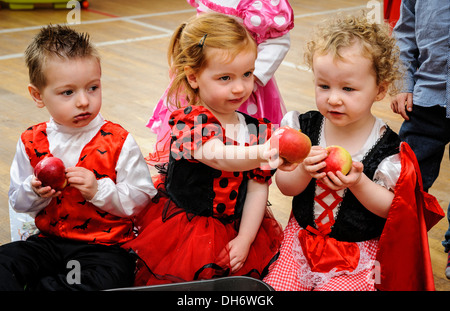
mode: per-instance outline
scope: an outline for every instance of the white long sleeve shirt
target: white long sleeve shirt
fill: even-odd
[[[139,147],[131,134],[128,134],[121,151],[116,168],[117,173],[116,184],[109,178],[98,179],[98,190],[95,196],[89,201],[98,208],[120,217],[129,217],[138,213],[149,204],[151,199],[157,192],[152,182],[149,170]],[[41,198],[31,189],[31,181],[33,174],[33,169],[23,143],[19,138],[16,149],[16,153],[11,166],[10,177],[9,201],[12,239],[17,239],[21,224],[29,223],[39,212],[49,204],[52,198]],[[47,136],[51,153],[62,160],[67,168],[77,164],[81,152],[85,145],[94,137],[105,122],[104,118],[99,114],[90,124],[82,128],[71,128],[57,124],[52,118],[47,124]],[[31,217],[25,217],[16,213],[26,213]]]

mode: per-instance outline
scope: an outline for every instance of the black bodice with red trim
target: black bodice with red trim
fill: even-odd
[[[217,170],[204,164],[193,158],[193,151],[203,143],[213,138],[219,138],[227,144],[238,144],[225,136],[225,129],[209,110],[201,106],[190,106],[184,109],[179,109],[172,114],[169,123],[172,127],[172,138],[170,158],[167,172],[166,189],[171,200],[179,207],[194,215],[211,216],[218,218],[226,222],[240,218],[245,200],[248,179],[252,179],[262,182],[267,182],[275,171],[257,169],[241,172],[230,172]],[[270,123],[266,120],[260,120],[243,114],[249,131],[250,141],[249,145],[263,142],[270,137],[272,129]]]
[[[386,220],[372,213],[363,206],[350,191],[346,191],[342,201],[337,215],[329,236],[341,241],[355,242],[368,240],[380,236]],[[372,149],[367,153],[362,161],[364,168],[363,173],[372,180],[378,166],[384,158],[399,152],[400,140],[397,134],[387,127],[386,131]],[[316,179],[312,179],[305,190],[300,194],[294,197],[292,204],[293,213],[297,221],[302,228],[312,227],[316,227],[314,219],[314,199],[316,187]],[[319,142],[320,131],[323,120],[323,116],[317,111],[311,111],[299,116],[300,125],[302,132],[309,136],[313,145],[317,145]]]

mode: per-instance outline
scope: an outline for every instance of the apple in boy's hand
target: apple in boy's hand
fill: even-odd
[[[63,190],[67,184],[67,180],[65,174],[65,166],[62,160],[56,157],[46,157],[37,164],[34,169],[34,174],[38,180],[42,181],[42,186],[49,186],[57,191]]]
[[[288,126],[283,126],[275,131],[271,139],[271,148],[277,148],[279,153],[279,157],[290,163],[301,163],[308,155],[310,151],[311,147],[311,142],[308,136],[304,134],[299,130],[294,129]]]
[[[327,166],[322,169],[318,172],[327,172],[325,173],[331,172],[335,173],[340,170],[346,176],[350,170],[352,166],[352,160],[351,156],[347,150],[340,146],[332,145],[325,148],[328,154],[327,158],[324,160]]]

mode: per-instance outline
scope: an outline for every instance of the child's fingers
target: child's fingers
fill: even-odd
[[[325,172],[319,172],[314,171],[310,172],[311,177],[315,179],[322,179],[327,177],[325,176],[327,176]]]
[[[321,163],[323,162],[323,168],[326,164],[323,161],[328,156],[326,151],[321,149],[322,150],[315,150],[310,153],[307,158],[304,159],[303,163],[306,165],[312,165],[316,164]]]
[[[341,188],[345,185],[344,184],[340,178],[335,174],[333,172],[329,172],[328,171],[327,176],[329,179],[336,187]],[[341,172],[337,172],[338,175]]]
[[[277,168],[283,164],[283,161],[279,156],[278,152],[274,149],[270,149],[273,151],[275,150],[275,152],[272,152],[265,154],[267,157],[268,163],[271,169],[273,169]]]
[[[39,187],[36,192],[41,198],[49,198],[55,195],[56,194],[56,190],[53,189],[49,186],[45,186],[47,187]]]
[[[39,180],[34,176],[33,176],[31,180],[31,186],[35,188],[37,188],[41,186],[42,184],[43,183]]]
[[[318,172],[322,169],[326,167],[326,163],[318,158],[320,162],[316,162],[316,158],[314,157],[310,157],[312,158],[306,158],[303,162],[304,169],[314,178],[318,179],[322,178],[326,176],[326,173],[322,172]]]
[[[71,176],[73,177],[68,177],[67,180],[68,184],[72,185],[72,186],[76,185],[80,185],[84,184],[84,178],[79,176]]]
[[[346,188],[343,182],[334,174],[329,172],[325,177],[321,179],[321,182],[326,185],[329,189],[336,191]]]
[[[283,162],[283,164],[278,167],[280,170],[287,171],[292,171],[297,168],[297,166],[300,164],[296,163]]]
[[[278,150],[275,148],[271,148],[273,149],[269,149],[265,151],[264,150],[263,157],[266,159],[277,158],[278,156]]]
[[[234,259],[231,259],[230,264],[231,268],[231,272],[234,273],[238,271],[242,268],[244,262],[236,258],[232,258]]]

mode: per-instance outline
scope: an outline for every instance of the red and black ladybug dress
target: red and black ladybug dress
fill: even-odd
[[[172,129],[172,140],[170,160],[154,179],[159,194],[154,199],[155,203],[139,216],[136,222],[139,229],[138,237],[123,246],[133,249],[140,258],[135,285],[148,285],[208,279],[231,275],[227,245],[237,235],[245,199],[248,180],[255,180],[262,183],[268,182],[275,171],[256,169],[249,171],[228,172],[214,169],[193,158],[193,151],[208,140],[214,138],[220,138],[226,144],[238,144],[225,136],[225,129],[209,110],[201,106],[190,106],[186,108],[174,111],[169,122]],[[282,229],[268,209],[243,267],[233,275],[243,275],[259,278],[264,276],[265,270],[277,254],[282,238]],[[262,143],[269,138],[272,130],[271,125],[267,120],[258,120],[242,113],[249,135],[249,141],[246,145]]]

